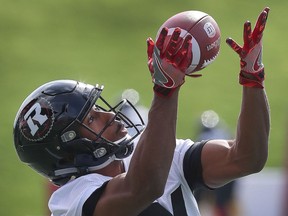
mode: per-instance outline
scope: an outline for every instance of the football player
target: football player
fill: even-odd
[[[138,112],[129,101],[123,100],[113,106],[102,96],[103,86],[98,85],[94,86],[80,82],[69,80],[56,80],[40,86],[25,99],[16,116],[14,124],[14,139],[15,147],[20,159],[41,174],[48,178],[55,184],[61,186],[50,198],[49,207],[53,216],[133,216],[166,215],[183,216],[188,215],[192,216],[200,215],[193,193],[198,187],[216,188],[240,177],[258,172],[263,168],[267,159],[268,140],[270,125],[269,109],[264,86],[264,66],[261,61],[262,45],[262,37],[268,14],[270,8],[265,8],[259,16],[254,29],[251,31],[251,24],[247,21],[244,26],[244,45],[240,46],[232,38],[226,39],[228,43],[241,59],[240,83],[243,87],[242,103],[237,128],[237,137],[233,140],[208,140],[194,143],[191,139],[176,139],[176,127],[179,90],[184,81],[186,70],[191,61],[191,35],[178,41],[181,29],[176,28],[167,46],[162,45],[168,33],[165,27],[156,43],[148,38],[148,63],[154,85],[154,96],[149,113],[148,122],[145,128]],[[162,61],[172,65],[168,70],[160,70],[155,65],[154,54],[156,49]],[[121,110],[125,106],[130,106],[139,118],[132,122]],[[178,77],[174,80],[168,79],[172,73]],[[165,77],[169,82],[165,82]]]

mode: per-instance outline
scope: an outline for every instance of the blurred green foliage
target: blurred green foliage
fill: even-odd
[[[0,0],[0,69],[1,73],[0,86],[1,109],[0,116],[1,139],[0,148],[0,168],[1,172],[0,185],[0,215],[23,216],[38,216],[46,214],[45,180],[25,165],[19,162],[13,146],[12,132],[14,117],[21,103],[30,92],[40,85],[48,81],[56,79],[74,79],[84,81],[92,84],[96,83],[105,84],[104,96],[114,101],[123,89],[133,88],[141,93],[141,103],[146,106],[150,106],[152,87],[150,76],[146,64],[146,38],[150,36],[154,38],[161,24],[169,17],[181,11],[188,10],[199,10],[207,12],[216,19],[221,29],[222,34],[221,53],[216,61],[203,71],[204,76],[198,79],[188,78],[181,91],[177,133],[179,138],[192,138],[196,135],[199,115],[203,110],[212,109],[219,113],[233,131],[235,131],[240,106],[241,94],[241,88],[238,84],[239,59],[225,44],[225,40],[229,35],[241,43],[243,23],[248,19],[254,24],[259,13],[266,6],[270,6],[271,10],[264,38],[264,61],[267,75],[266,88],[271,106],[272,124],[270,142],[270,152],[267,166],[282,166],[283,148],[285,140],[288,101],[285,96],[287,89],[286,55],[287,43],[284,38],[287,31],[287,15],[286,10],[288,2],[283,0],[226,1],[222,0],[188,1],[155,0],[137,1],[97,0],[64,0],[60,1],[52,0]]]

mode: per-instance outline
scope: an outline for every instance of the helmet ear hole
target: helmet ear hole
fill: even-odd
[[[92,161],[94,160],[93,156],[89,154],[79,154],[75,156],[74,160],[74,164],[78,167],[85,167],[90,166],[91,162]]]
[[[62,158],[64,159],[60,159],[57,164],[58,167],[67,167],[67,166],[72,164],[73,162],[73,160],[68,160],[68,158]]]

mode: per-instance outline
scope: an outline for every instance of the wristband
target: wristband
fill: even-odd
[[[263,89],[264,87],[263,83],[265,78],[264,68],[258,72],[255,73],[254,71],[253,73],[242,71],[241,69],[239,76],[239,83],[244,86],[249,87],[255,88],[259,88]]]

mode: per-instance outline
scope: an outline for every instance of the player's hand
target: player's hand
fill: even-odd
[[[233,39],[229,38],[225,42],[240,56],[240,66],[241,68],[239,78],[239,83],[245,86],[259,88],[263,88],[263,82],[265,77],[264,74],[264,65],[262,62],[262,42],[263,32],[265,28],[268,15],[270,9],[267,6],[260,14],[252,32],[251,27],[251,23],[248,21],[245,22],[243,36],[244,44],[242,47],[236,43]]]
[[[151,74],[154,85],[154,91],[158,94],[162,96],[169,96],[173,93],[175,89],[183,84],[185,80],[185,72],[192,60],[192,51],[191,53],[192,45],[191,43],[192,37],[189,33],[185,38],[180,37],[181,29],[176,27],[171,37],[168,42],[167,40],[168,28],[163,28],[157,40],[155,45],[153,40],[150,38],[147,39],[147,44],[148,66],[149,70]]]

